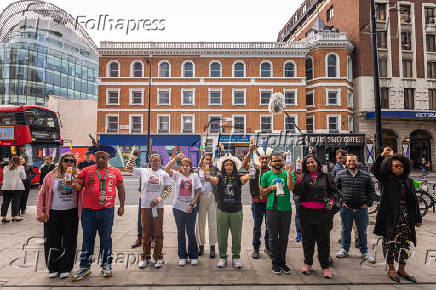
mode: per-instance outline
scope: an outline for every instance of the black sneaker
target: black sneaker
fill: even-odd
[[[204,245],[199,245],[198,256],[202,256],[204,253]]]
[[[258,250],[254,250],[251,255],[252,258],[255,259],[259,259],[260,255],[259,256],[259,251]]]
[[[286,274],[290,274],[291,272],[290,268],[285,264],[280,266],[281,270],[281,272],[285,273]]]
[[[136,248],[142,245],[142,243],[141,239],[137,238],[139,239],[137,239],[131,244],[131,248]]]
[[[272,272],[275,274],[280,275],[282,272],[282,270],[280,266],[272,266]]]

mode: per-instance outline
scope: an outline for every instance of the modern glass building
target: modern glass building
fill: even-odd
[[[98,56],[95,45],[86,32],[79,24],[75,22],[74,18],[63,10],[49,3],[41,1],[19,1],[8,6],[0,15],[0,104],[33,104],[46,106],[49,94],[74,99],[97,100],[98,72]]]

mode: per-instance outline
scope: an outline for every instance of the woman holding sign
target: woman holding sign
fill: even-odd
[[[180,153],[166,165],[165,170],[175,182],[175,193],[173,205],[173,212],[177,228],[178,236],[178,246],[179,266],[185,266],[187,262],[187,258],[189,257],[191,265],[198,265],[198,249],[195,232],[195,225],[197,214],[197,202],[199,198],[202,186],[199,178],[197,174],[191,172],[193,171],[191,159],[185,157],[182,152]],[[180,172],[176,171],[172,169],[176,160],[181,160],[180,167]],[[188,251],[186,251],[186,233],[188,237]]]

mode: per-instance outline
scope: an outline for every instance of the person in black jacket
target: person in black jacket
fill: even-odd
[[[336,175],[335,181],[339,194],[339,201],[341,205],[341,221],[342,225],[341,238],[341,249],[336,255],[337,259],[347,257],[350,249],[351,237],[351,231],[353,224],[353,220],[355,220],[359,238],[359,246],[362,258],[371,263],[375,263],[374,258],[369,254],[367,244],[368,208],[372,205],[375,194],[374,184],[369,173],[358,168],[358,163],[357,156],[352,154],[347,154],[346,165],[347,169],[340,171]]]
[[[48,155],[44,157],[44,159],[45,163],[41,166],[39,171],[40,175],[38,188],[39,190],[42,186],[43,182],[45,176],[55,168],[55,165],[53,161],[53,157],[50,155]]]
[[[23,216],[25,215],[27,202],[31,185],[31,181],[35,175],[35,172],[32,166],[28,163],[28,159],[27,156],[23,156],[25,157],[21,157],[22,163],[25,169],[26,177],[26,179],[22,181],[25,188],[22,195],[21,194],[20,203],[20,215]]]
[[[329,260],[330,250],[330,233],[332,226],[332,207],[336,204],[337,196],[337,191],[333,176],[329,173],[323,173],[320,169],[320,164],[314,156],[308,155],[303,159],[302,172],[296,169],[295,174],[297,181],[295,186],[294,195],[295,201],[299,201],[300,205],[297,210],[300,220],[302,232],[302,240],[304,255],[304,265],[300,271],[304,274],[309,274],[312,269],[315,241],[318,248],[318,258],[323,270],[323,277],[330,279],[331,275]]]
[[[78,167],[79,170],[83,170],[83,169],[92,165],[96,164],[97,163],[93,160],[92,159],[91,152],[87,151],[85,154],[85,159],[83,161],[79,162],[77,167]]]
[[[380,206],[376,218],[376,224],[374,230],[374,234],[383,236],[383,251],[388,267],[388,275],[393,281],[400,282],[400,276],[412,282],[416,282],[416,278],[406,272],[405,268],[408,257],[411,241],[416,247],[416,232],[415,227],[421,227],[422,223],[422,218],[420,213],[415,191],[413,181],[409,176],[411,168],[411,161],[405,156],[393,153],[389,147],[385,147],[383,153],[377,159],[373,168],[373,173],[381,184],[381,197]],[[394,259],[399,263],[398,271],[395,272]]]

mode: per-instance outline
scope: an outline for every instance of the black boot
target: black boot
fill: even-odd
[[[204,253],[204,245],[199,245],[199,247],[198,256],[202,256]]]
[[[215,245],[211,245],[213,246],[210,246],[210,258],[213,259],[214,259],[216,254],[215,253]]]
[[[259,259],[260,255],[259,256],[259,251],[258,249],[254,249],[254,250],[251,255],[252,258],[255,259]]]

